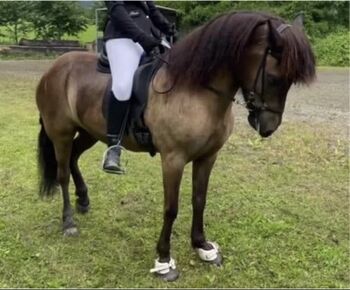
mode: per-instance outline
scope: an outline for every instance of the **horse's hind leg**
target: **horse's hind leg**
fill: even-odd
[[[76,189],[75,195],[77,196],[76,205],[77,212],[84,213],[88,212],[89,208],[89,203],[90,205],[88,194],[88,189],[85,183],[79,168],[78,163],[79,158],[83,152],[92,147],[92,146],[98,141],[85,131],[80,129],[79,135],[75,138],[73,142],[71,158],[70,162],[70,166],[71,172]]]
[[[193,193],[192,197],[193,215],[191,235],[192,245],[197,251],[199,255],[199,257],[203,260],[219,266],[222,262],[222,258],[218,250],[218,246],[214,243],[207,242],[204,234],[203,217],[205,207],[206,203],[206,198],[210,174],[216,159],[216,153],[215,155],[197,160],[193,161],[193,174],[192,178],[193,180]]]
[[[73,139],[74,134],[69,133],[63,135],[61,134],[52,139],[54,144],[55,152],[57,163],[57,178],[62,190],[63,200],[63,227],[64,235],[67,236],[77,235],[78,231],[75,223],[73,217],[73,212],[70,201],[69,190],[70,168],[70,161]]]

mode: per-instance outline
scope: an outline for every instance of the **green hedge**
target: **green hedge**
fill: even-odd
[[[317,63],[318,65],[331,66],[349,66],[350,59],[349,52],[349,44],[350,40],[349,36],[349,31],[340,31],[330,34],[323,38],[318,38],[314,39],[313,43],[314,51],[316,55]]]

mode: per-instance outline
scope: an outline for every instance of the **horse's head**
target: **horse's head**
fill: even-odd
[[[238,76],[247,108],[249,111],[248,120],[250,125],[263,137],[268,137],[275,131],[281,123],[285,105],[287,94],[293,82],[307,82],[313,78],[314,74],[314,58],[307,40],[301,28],[299,19],[294,20],[293,25],[285,24],[279,20],[273,19],[269,19],[264,23],[257,26],[253,32],[243,55],[241,65],[241,70]]]
[[[199,88],[208,88],[219,96],[228,97],[240,87],[244,94],[249,114],[248,120],[252,127],[258,131],[261,136],[266,137],[272,134],[281,123],[287,94],[292,83],[308,83],[315,77],[315,60],[310,44],[301,27],[299,19],[291,25],[286,24],[282,19],[268,14],[256,12],[231,12],[214,18],[206,24],[198,28],[183,39],[170,51],[169,62],[167,68],[168,75],[174,84],[183,85],[195,91]],[[217,78],[225,79],[218,83]]]

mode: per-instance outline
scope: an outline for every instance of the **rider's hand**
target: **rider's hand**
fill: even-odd
[[[167,27],[165,34],[168,36],[175,36],[177,33],[176,26],[175,28],[175,23],[169,23],[169,25]]]
[[[162,41],[152,37],[148,37],[144,39],[144,40],[141,44],[146,53],[147,54],[149,55],[154,49],[159,47]]]

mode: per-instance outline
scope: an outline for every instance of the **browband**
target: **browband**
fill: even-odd
[[[275,30],[281,34],[284,30],[292,26],[293,25],[287,24],[282,24]]]

